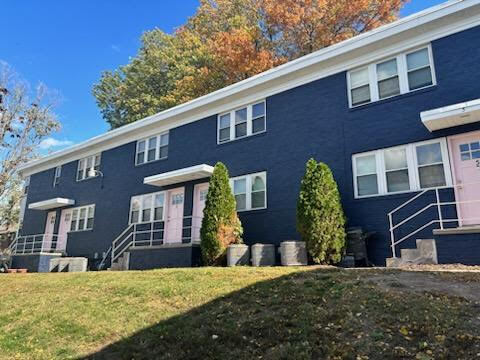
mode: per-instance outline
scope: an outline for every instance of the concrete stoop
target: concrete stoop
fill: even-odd
[[[129,252],[125,252],[123,255],[118,258],[116,262],[112,263],[111,268],[108,270],[115,271],[124,271],[129,270],[130,253]]]
[[[386,258],[386,267],[400,267],[403,265],[427,265],[438,264],[438,259],[437,252],[436,243],[434,239],[417,239],[416,242],[417,247],[414,249],[401,249],[401,256],[396,258]]]

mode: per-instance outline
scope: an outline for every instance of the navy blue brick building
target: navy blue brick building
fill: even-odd
[[[228,167],[240,217],[244,226],[246,243],[278,243],[298,238],[295,223],[296,200],[306,161],[311,157],[329,164],[338,183],[349,226],[363,228],[374,233],[368,244],[369,258],[375,264],[384,265],[387,258],[401,255],[401,249],[415,248],[417,239],[435,239],[439,262],[480,263],[480,197],[480,1],[466,0],[449,2],[319,51],[211,94],[118,129],[25,165],[20,171],[27,181],[22,227],[16,244],[17,262],[24,264],[27,257],[53,252],[89,258],[92,267],[113,258],[114,262],[124,261],[126,256],[131,270],[167,266],[192,266],[197,264],[199,232],[208,178],[215,163],[220,160]]]

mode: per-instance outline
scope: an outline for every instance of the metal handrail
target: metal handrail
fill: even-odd
[[[442,210],[442,206],[448,206],[480,202],[480,200],[455,201],[445,202],[440,202],[440,190],[447,189],[455,189],[471,185],[479,185],[480,182],[473,182],[475,183],[457,184],[449,186],[443,186],[434,188],[426,189],[388,213],[388,218],[390,227],[390,231],[392,256],[396,258],[396,251],[395,246],[426,228],[437,223],[440,225],[440,229],[444,229],[444,223],[449,222],[472,221],[477,220],[477,218],[467,219],[443,219]],[[407,235],[398,240],[395,240],[395,235],[394,231],[402,225],[415,218],[432,207],[437,207],[438,216],[438,220],[433,220],[421,226]],[[395,225],[394,226],[393,215],[400,210],[417,199],[431,191],[435,191],[436,201],[424,207]]]
[[[38,253],[51,252],[57,249],[52,249],[52,245],[55,243],[58,243],[58,240],[64,237],[57,234],[49,233],[44,234],[40,234],[19,236],[15,239],[9,247],[13,255],[37,254]]]
[[[112,264],[126,251],[133,246],[145,246],[150,247],[157,246],[157,243],[165,244],[164,233],[164,228],[155,229],[154,224],[165,222],[165,220],[161,221],[158,221],[143,223],[130,224],[112,243]],[[186,216],[179,218],[183,221],[185,219],[191,219],[191,225],[185,226],[182,225],[182,230],[190,229],[190,243],[194,242],[193,235],[193,230],[202,227],[200,226],[193,226],[193,219],[200,219],[202,217]],[[137,239],[145,234],[150,234],[149,239]],[[161,239],[155,239],[154,234],[162,233]],[[150,227],[146,230],[139,230],[137,229],[145,226]],[[169,219],[172,220],[180,220],[178,219]],[[182,240],[186,238],[182,238]]]

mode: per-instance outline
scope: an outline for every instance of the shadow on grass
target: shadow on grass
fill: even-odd
[[[467,333],[464,317],[472,316],[466,313],[461,315],[450,307],[448,300],[438,304],[436,320],[428,316],[429,310],[437,300],[417,295],[387,295],[370,283],[361,281],[350,273],[333,270],[315,270],[291,274],[271,280],[260,282],[226,295],[194,309],[144,329],[129,337],[114,343],[81,359],[298,359],[356,359],[359,354],[368,355],[370,359],[389,359],[408,358],[424,350],[417,344],[434,342],[437,335]],[[459,348],[473,354],[478,350],[472,345],[443,341],[444,347],[435,348],[444,356],[458,355]],[[422,330],[405,336],[401,335],[402,326],[408,329],[412,321]]]

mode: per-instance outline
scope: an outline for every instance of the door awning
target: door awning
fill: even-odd
[[[211,176],[214,168],[211,165],[204,164],[194,166],[176,170],[168,172],[147,177],[144,178],[144,184],[163,187],[168,185],[206,178]]]
[[[432,132],[438,130],[471,123],[480,122],[480,99],[470,101],[421,112],[421,119],[423,123],[431,133]]]
[[[67,206],[74,205],[75,201],[71,199],[63,198],[52,198],[54,199],[50,199],[42,201],[29,204],[28,208],[34,210],[48,210]]]

